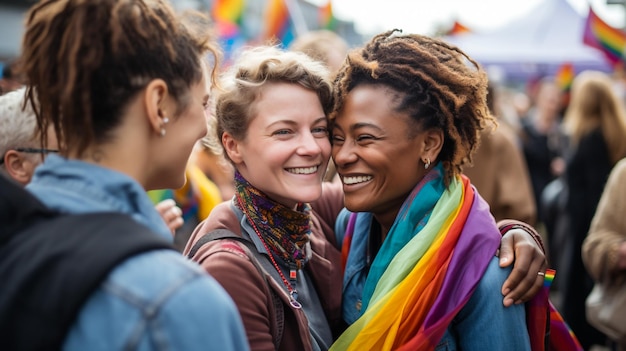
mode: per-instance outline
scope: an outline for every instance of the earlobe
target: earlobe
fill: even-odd
[[[170,121],[170,117],[167,113],[166,103],[166,99],[168,95],[168,91],[167,84],[162,79],[154,79],[145,87],[144,103],[147,117],[152,130],[158,135],[165,136],[166,132],[166,124]]]
[[[444,138],[443,131],[438,129],[431,129],[425,132],[423,142],[423,158],[428,159],[433,162],[437,159],[440,152],[443,146],[443,142]]]
[[[228,132],[224,132],[222,136],[222,144],[226,153],[233,163],[238,164],[243,161],[242,155],[239,146],[239,142],[235,139]]]

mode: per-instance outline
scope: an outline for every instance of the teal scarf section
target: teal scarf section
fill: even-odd
[[[390,263],[399,251],[425,226],[429,219],[433,209],[446,189],[443,177],[444,171],[442,163],[438,163],[435,167],[434,166],[415,187],[403,204],[393,224],[371,266],[363,289],[362,306],[361,311],[365,311],[371,299],[377,284]]]

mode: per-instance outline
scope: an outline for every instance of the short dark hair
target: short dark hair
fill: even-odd
[[[331,115],[331,121],[341,110],[347,94],[357,86],[363,84],[382,85],[391,89],[399,95],[396,111],[408,114],[416,124],[413,133],[432,128],[438,128],[444,132],[444,143],[438,159],[444,164],[446,185],[457,174],[461,173],[463,165],[471,161],[471,156],[478,146],[481,131],[485,126],[487,121],[493,122],[493,118],[488,109],[486,102],[488,77],[480,65],[461,50],[440,40],[416,34],[402,35],[393,30],[375,36],[362,48],[350,53],[346,62],[339,72],[335,80],[335,106]]]

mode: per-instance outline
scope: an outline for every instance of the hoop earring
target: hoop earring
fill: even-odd
[[[424,169],[426,170],[430,167],[431,163],[430,159],[428,158],[425,159],[427,160],[422,162],[424,162]]]

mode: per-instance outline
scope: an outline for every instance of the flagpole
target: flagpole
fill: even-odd
[[[300,36],[308,32],[308,30],[305,19],[303,15],[302,11],[298,2],[298,0],[285,0],[286,7],[293,21],[296,33],[296,36]]]

